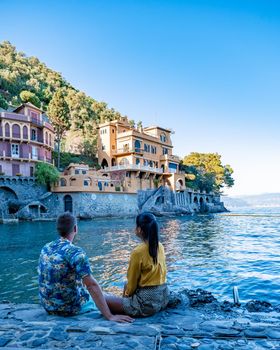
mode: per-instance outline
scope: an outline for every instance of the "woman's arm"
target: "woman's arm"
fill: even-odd
[[[127,283],[125,287],[124,294],[127,297],[133,295],[133,294],[137,288],[139,279],[141,274],[141,259],[139,255],[134,252],[132,252],[131,256],[127,273]]]

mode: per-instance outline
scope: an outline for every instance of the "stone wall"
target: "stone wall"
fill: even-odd
[[[138,213],[137,194],[111,193],[73,193],[69,194],[57,193],[52,193],[51,195],[40,201],[48,208],[48,212],[43,216],[48,217],[54,217],[68,209],[68,210],[73,212],[75,216],[84,219],[88,219],[98,217],[134,216]]]
[[[47,190],[45,186],[37,185],[35,181],[35,178],[31,177],[26,177],[20,176],[22,177],[14,176],[16,177],[6,176],[0,176],[0,195],[2,190],[9,191],[15,194],[17,199],[21,201],[30,200],[38,200]]]
[[[95,192],[55,193],[47,192],[46,187],[37,185],[34,178],[22,177],[12,177],[0,176],[0,217],[5,218],[17,218],[22,220],[45,219],[54,219],[61,213],[68,210],[73,213],[77,218],[88,219],[99,217],[134,216],[141,211],[152,211],[155,215],[188,214],[196,212],[221,212],[226,210],[220,201],[219,197],[212,194],[199,193],[188,190],[177,192],[173,192],[167,187],[162,186],[155,190],[146,190],[138,191],[138,194],[118,192],[114,193]],[[11,212],[11,205],[18,208],[17,212]]]

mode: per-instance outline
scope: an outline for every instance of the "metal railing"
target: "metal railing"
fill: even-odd
[[[128,170],[135,170],[151,172],[158,173],[163,173],[163,169],[161,168],[157,168],[148,166],[144,166],[139,164],[128,164],[124,165],[118,165],[105,168],[105,171],[109,171]]]

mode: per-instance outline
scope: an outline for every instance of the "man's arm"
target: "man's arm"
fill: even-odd
[[[132,318],[126,315],[113,315],[110,310],[107,304],[101,289],[99,285],[95,279],[90,275],[86,275],[88,276],[83,277],[83,282],[90,294],[96,305],[102,314],[105,318],[111,321],[122,322],[133,322]]]

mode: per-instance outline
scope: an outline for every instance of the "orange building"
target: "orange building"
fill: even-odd
[[[173,190],[185,190],[185,180],[184,175],[179,172],[179,157],[172,154],[171,130],[156,126],[152,126],[144,128],[141,127],[137,129],[131,126],[126,117],[120,118],[122,120],[117,120],[105,123],[99,125],[98,148],[98,160],[104,170],[111,174],[112,178],[123,175],[126,178],[124,182],[124,191],[130,192],[134,192],[140,189],[149,189],[157,187],[159,185],[166,185]]]

